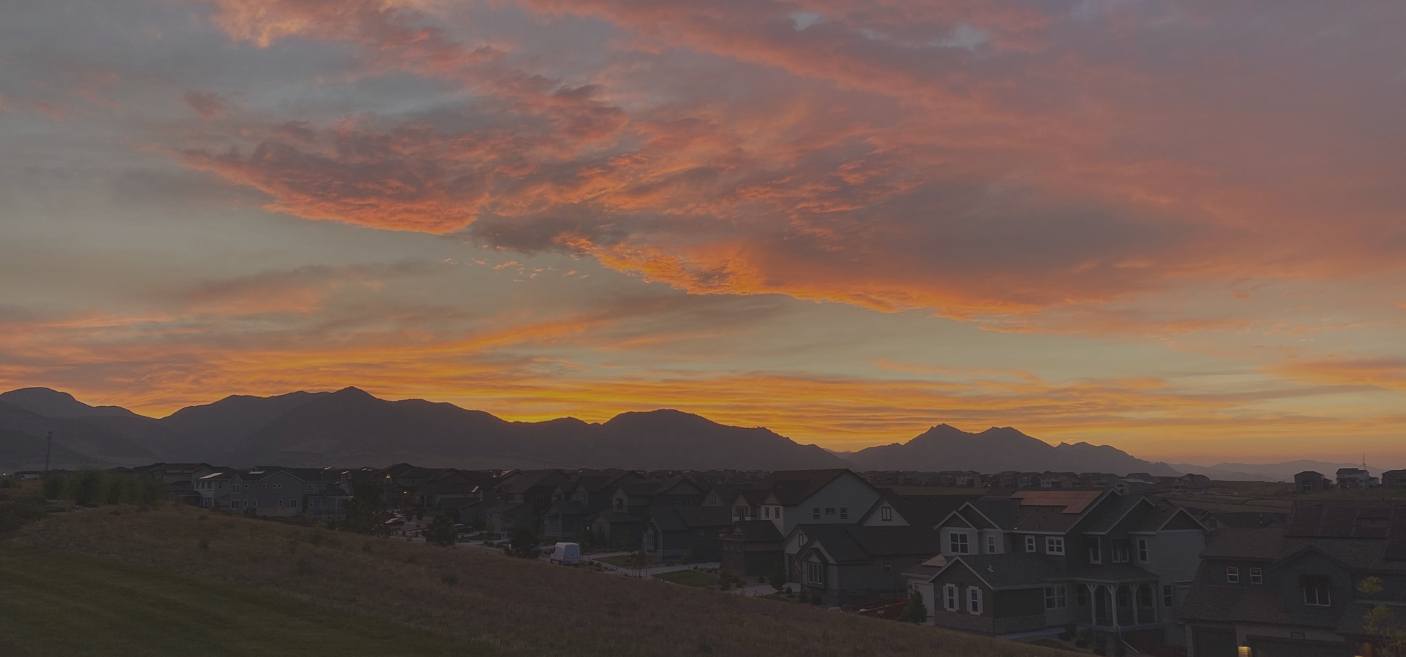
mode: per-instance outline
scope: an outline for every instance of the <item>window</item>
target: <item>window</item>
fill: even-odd
[[[1113,563],[1128,563],[1130,559],[1130,546],[1127,540],[1112,540],[1111,559]]]
[[[836,509],[832,507],[827,507],[825,510],[825,515],[830,516],[831,516],[835,515],[836,511]]]
[[[1035,536],[1025,536],[1025,550],[1029,553],[1033,553],[1037,551],[1037,540]]]
[[[885,522],[893,520],[893,508],[886,505],[880,508],[880,519]]]
[[[1094,538],[1088,547],[1088,552],[1089,562],[1092,564],[1102,564],[1101,547],[1100,539]]]
[[[1063,537],[1046,537],[1046,552],[1055,555],[1061,555],[1065,554],[1065,546]]]
[[[1137,557],[1139,562],[1146,563],[1150,561],[1150,541],[1146,538],[1137,538]]]
[[[954,531],[949,534],[949,552],[952,554],[969,554],[970,549],[969,542],[969,537],[966,532]]]
[[[821,516],[821,511],[819,507],[812,507],[812,520],[819,520]]]
[[[985,536],[986,549],[986,553],[993,554],[998,552],[998,537],[992,533]]]
[[[839,507],[839,516],[841,520],[847,520],[849,516],[848,509],[847,507]]]
[[[1163,606],[1168,609],[1175,607],[1175,588],[1171,585],[1162,585],[1162,598]]]
[[[1067,589],[1062,585],[1044,587],[1044,599],[1045,609],[1049,610],[1056,609],[1063,609],[1068,606],[1067,595]]]
[[[1331,605],[1331,584],[1328,578],[1319,576],[1305,576],[1302,581],[1305,606],[1327,607]]]
[[[299,500],[295,499],[289,499],[288,504],[289,508],[293,508],[295,509],[299,507]]]
[[[1253,567],[1249,569],[1249,580],[1250,584],[1257,585],[1263,584],[1263,569],[1259,567]]]
[[[806,583],[814,585],[824,585],[824,565],[817,562],[806,562],[805,567],[805,571]]]
[[[967,613],[974,615],[981,615],[983,608],[983,598],[981,589],[974,586],[969,586],[967,590]]]
[[[946,584],[943,589],[944,593],[944,608],[948,611],[957,611],[959,606],[959,600],[958,587],[954,584]]]
[[[1227,566],[1225,573],[1225,580],[1227,584],[1238,584],[1240,581],[1240,572],[1238,567],[1234,566]]]

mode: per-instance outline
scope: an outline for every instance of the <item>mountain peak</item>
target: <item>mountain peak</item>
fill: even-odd
[[[117,406],[91,406],[76,399],[72,394],[45,387],[27,387],[0,393],[0,400],[39,415],[55,418],[71,418],[101,416],[133,416],[137,414]]]

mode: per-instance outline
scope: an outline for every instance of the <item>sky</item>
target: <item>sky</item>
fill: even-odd
[[[942,421],[970,430],[1012,425],[1048,441],[1109,443],[1145,458],[1202,463],[1310,458],[1406,465],[1406,70],[1406,2],[1054,0],[1011,2],[884,0],[496,0],[481,3],[440,0],[0,0],[0,388],[46,386],[156,416],[228,395],[360,387],[381,397],[438,399],[524,421],[571,415],[598,422],[622,411],[671,407],[841,450],[905,440]]]

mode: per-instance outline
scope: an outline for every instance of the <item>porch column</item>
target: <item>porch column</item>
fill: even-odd
[[[1141,617],[1139,599],[1141,588],[1141,584],[1135,584],[1131,594],[1130,599],[1133,616],[1133,625],[1141,625],[1142,621]]]
[[[1110,605],[1112,625],[1116,632],[1119,626],[1118,617],[1118,603],[1117,594],[1118,590],[1117,585],[1106,585],[1110,598]]]
[[[1099,589],[1097,585],[1089,583],[1084,584],[1088,592],[1089,614],[1090,626],[1095,627],[1099,625],[1099,619],[1097,614],[1098,598]]]

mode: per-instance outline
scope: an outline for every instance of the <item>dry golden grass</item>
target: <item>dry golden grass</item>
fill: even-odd
[[[421,641],[438,639],[468,655],[569,655],[586,657],[742,655],[859,657],[864,656],[1037,657],[1067,654],[1042,648],[868,618],[791,603],[763,600],[516,559],[473,547],[444,548],[212,514],[192,509],[166,509],[150,511],[99,509],[49,517],[0,542],[0,555],[68,555],[132,572],[150,572],[182,582],[255,591],[333,614],[351,614],[402,627]],[[368,646],[366,654],[388,654]],[[303,647],[299,655],[321,654]],[[160,625],[142,631],[162,632]]]

